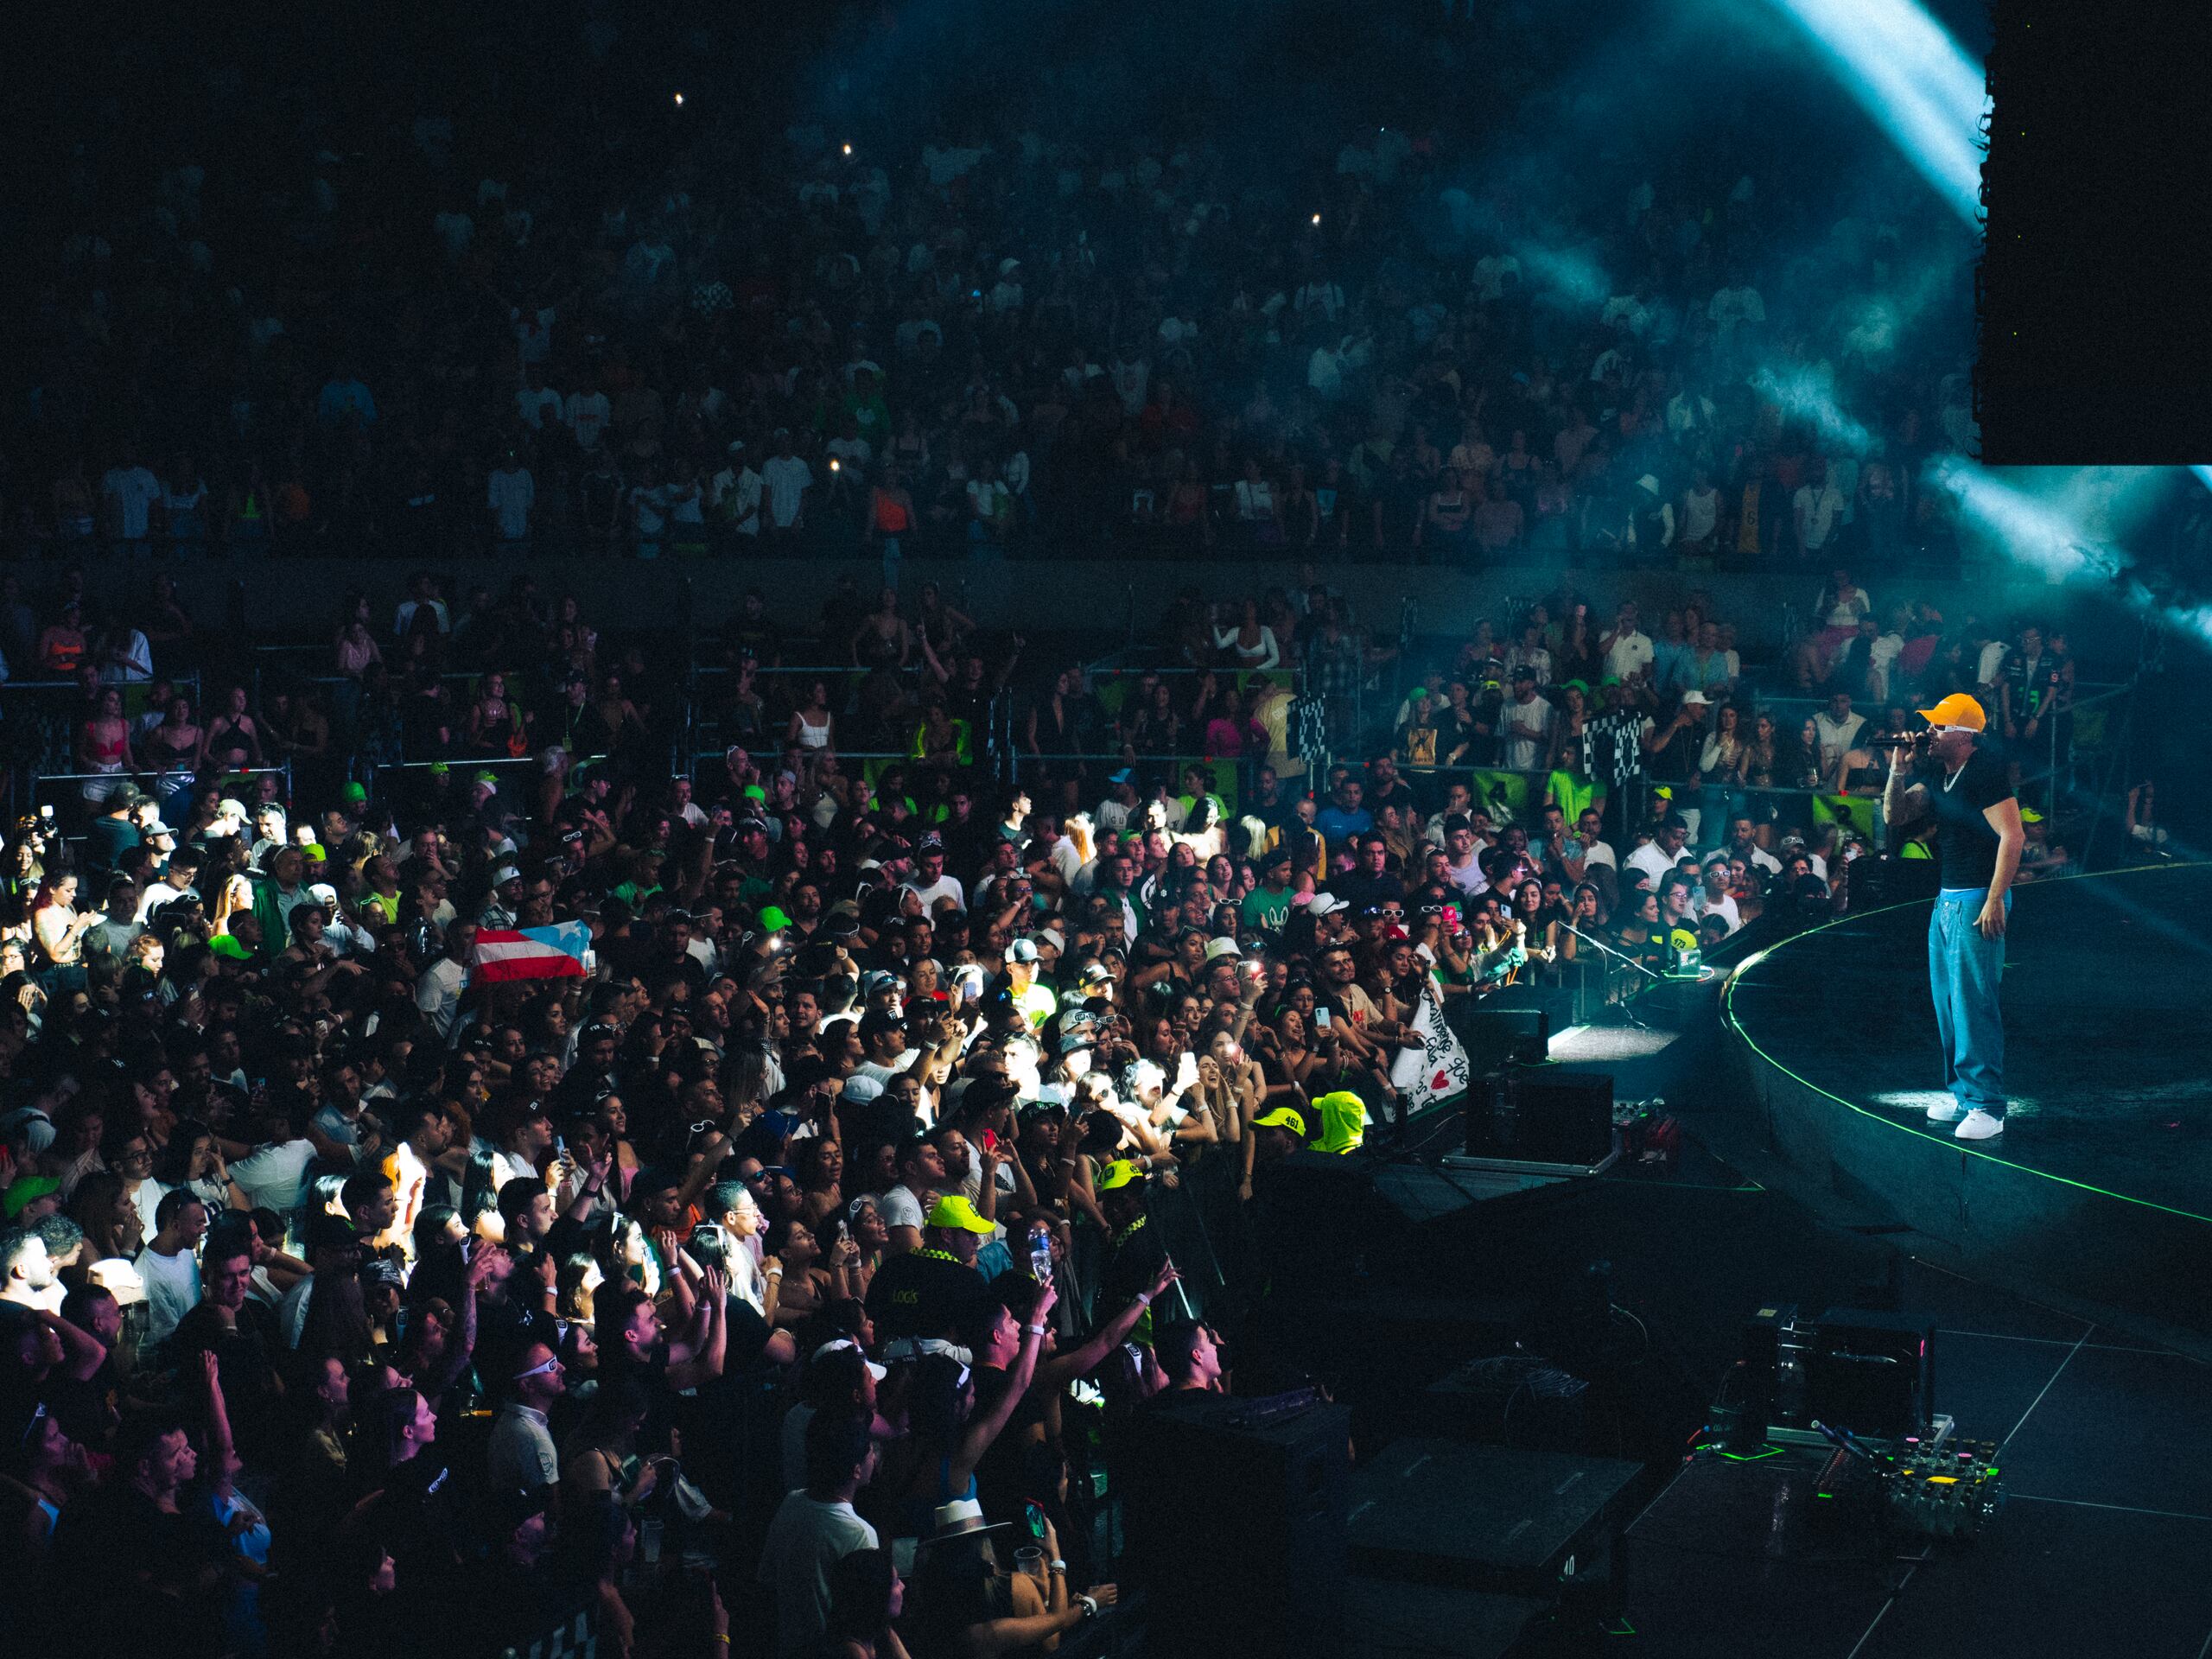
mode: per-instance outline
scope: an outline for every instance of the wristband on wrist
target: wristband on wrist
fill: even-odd
[[[1067,1570],[1067,1563],[1063,1560],[1056,1559],[1048,1563],[1048,1570],[1055,1573],[1065,1574]]]
[[[1045,1334],[1046,1327],[1042,1323],[1028,1325],[1026,1328],[1029,1334],[1040,1337]]]
[[[1095,1617],[1099,1610],[1099,1605],[1096,1599],[1087,1594],[1077,1597],[1077,1605],[1082,1609],[1082,1617],[1086,1619]]]
[[[1140,1304],[1148,1308],[1151,1305],[1153,1300],[1152,1294],[1148,1291],[1139,1293],[1135,1300]]]

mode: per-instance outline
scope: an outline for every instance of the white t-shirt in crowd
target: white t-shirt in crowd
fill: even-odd
[[[150,505],[162,495],[162,485],[153,473],[142,466],[111,468],[102,478],[101,492],[104,501],[110,505],[117,533],[124,540],[143,539],[149,533]]]
[[[910,1047],[899,1056],[895,1063],[887,1066],[871,1061],[864,1061],[855,1067],[853,1075],[867,1077],[887,1088],[891,1083],[913,1067],[920,1058],[922,1050]]]
[[[517,392],[517,407],[521,416],[532,430],[542,430],[544,420],[549,416],[557,423],[562,420],[564,404],[561,394],[550,387],[525,388]]]
[[[760,474],[749,467],[723,468],[709,480],[709,504],[715,515],[728,524],[735,533],[756,537],[760,532],[760,514],[763,486]]]
[[[266,1145],[229,1167],[232,1179],[256,1207],[267,1207],[284,1215],[298,1209],[304,1198],[308,1170],[316,1154],[312,1143],[303,1138],[276,1145]]]
[[[1827,542],[1844,502],[1839,493],[1824,484],[1818,487],[1809,484],[1801,486],[1793,498],[1793,510],[1801,530],[1802,543],[1808,552],[1820,550]]]
[[[1710,487],[1701,493],[1694,489],[1685,492],[1682,538],[1693,542],[1701,542],[1713,534],[1717,523],[1719,493],[1717,489]]]
[[[1748,861],[1753,868],[1765,871],[1770,874],[1779,874],[1782,867],[1779,860],[1765,849],[1754,845],[1750,851]],[[1732,846],[1730,852],[1734,856]]]
[[[830,1572],[835,1563],[855,1551],[878,1546],[875,1529],[859,1516],[849,1502],[821,1502],[801,1490],[786,1494],[772,1521],[758,1573],[759,1583],[774,1587],[777,1612],[776,1654],[781,1659],[810,1650],[825,1631],[830,1604]]]
[[[517,541],[527,537],[535,494],[533,476],[526,468],[495,469],[488,475],[487,505],[495,516],[496,531],[502,540]]]
[[[1543,756],[1543,744],[1550,731],[1553,710],[1549,702],[1538,694],[1524,703],[1515,698],[1507,700],[1502,709],[1504,765],[1509,770],[1534,771]]]
[[[772,456],[763,463],[761,472],[772,522],[779,529],[791,528],[800,514],[804,492],[814,481],[810,468],[804,460],[794,456]]]
[[[1647,877],[1650,886],[1656,890],[1660,883],[1675,868],[1677,861],[1669,855],[1656,842],[1650,842],[1636,849],[1626,859],[1626,870]]]
[[[604,392],[572,392],[566,399],[563,419],[581,448],[589,449],[596,446],[611,421],[611,404]]]
[[[909,1226],[919,1229],[924,1224],[924,1212],[919,1201],[909,1189],[901,1184],[893,1186],[878,1203],[879,1212],[887,1227]]]
[[[1606,652],[1605,662],[1605,672],[1625,682],[1651,664],[1655,658],[1653,643],[1648,635],[1637,631],[1616,638]]]
[[[180,1319],[201,1300],[201,1284],[197,1260],[190,1250],[181,1250],[173,1256],[164,1256],[149,1246],[137,1257],[136,1265],[144,1287],[149,1313],[148,1344],[161,1343],[174,1332]]]
[[[925,887],[913,880],[902,884],[906,889],[915,893],[920,899],[925,913],[931,912],[939,899],[950,898],[957,908],[965,911],[966,906],[963,884],[948,874],[940,875],[937,880]]]

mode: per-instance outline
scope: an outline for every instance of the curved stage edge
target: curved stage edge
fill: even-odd
[[[1763,1118],[1766,1147],[1806,1185],[1953,1246],[1966,1265],[2063,1299],[2086,1300],[2167,1338],[2187,1332],[2201,1353],[2212,1333],[2212,950],[2173,920],[2212,915],[2212,865],[2161,865],[2033,884],[2016,891],[2005,987],[2007,1092],[2028,1103],[1995,1147],[1966,1146],[1924,1119],[1924,1103],[1942,1076],[1928,992],[1925,899],[1883,907],[1814,928],[1746,958],[1722,988],[1720,1014],[1736,1066]]]

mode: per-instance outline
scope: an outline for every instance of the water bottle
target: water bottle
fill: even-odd
[[[1033,1225],[1029,1236],[1029,1259],[1033,1277],[1040,1287],[1048,1287],[1052,1283],[1052,1238],[1049,1227],[1041,1222]]]

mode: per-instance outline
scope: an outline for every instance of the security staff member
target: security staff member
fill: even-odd
[[[887,1359],[916,1357],[925,1353],[953,1351],[955,1333],[964,1311],[988,1298],[988,1284],[974,1264],[983,1241],[995,1234],[994,1224],[980,1216],[964,1195],[940,1197],[925,1217],[921,1247],[887,1258],[871,1282],[865,1302]]]

